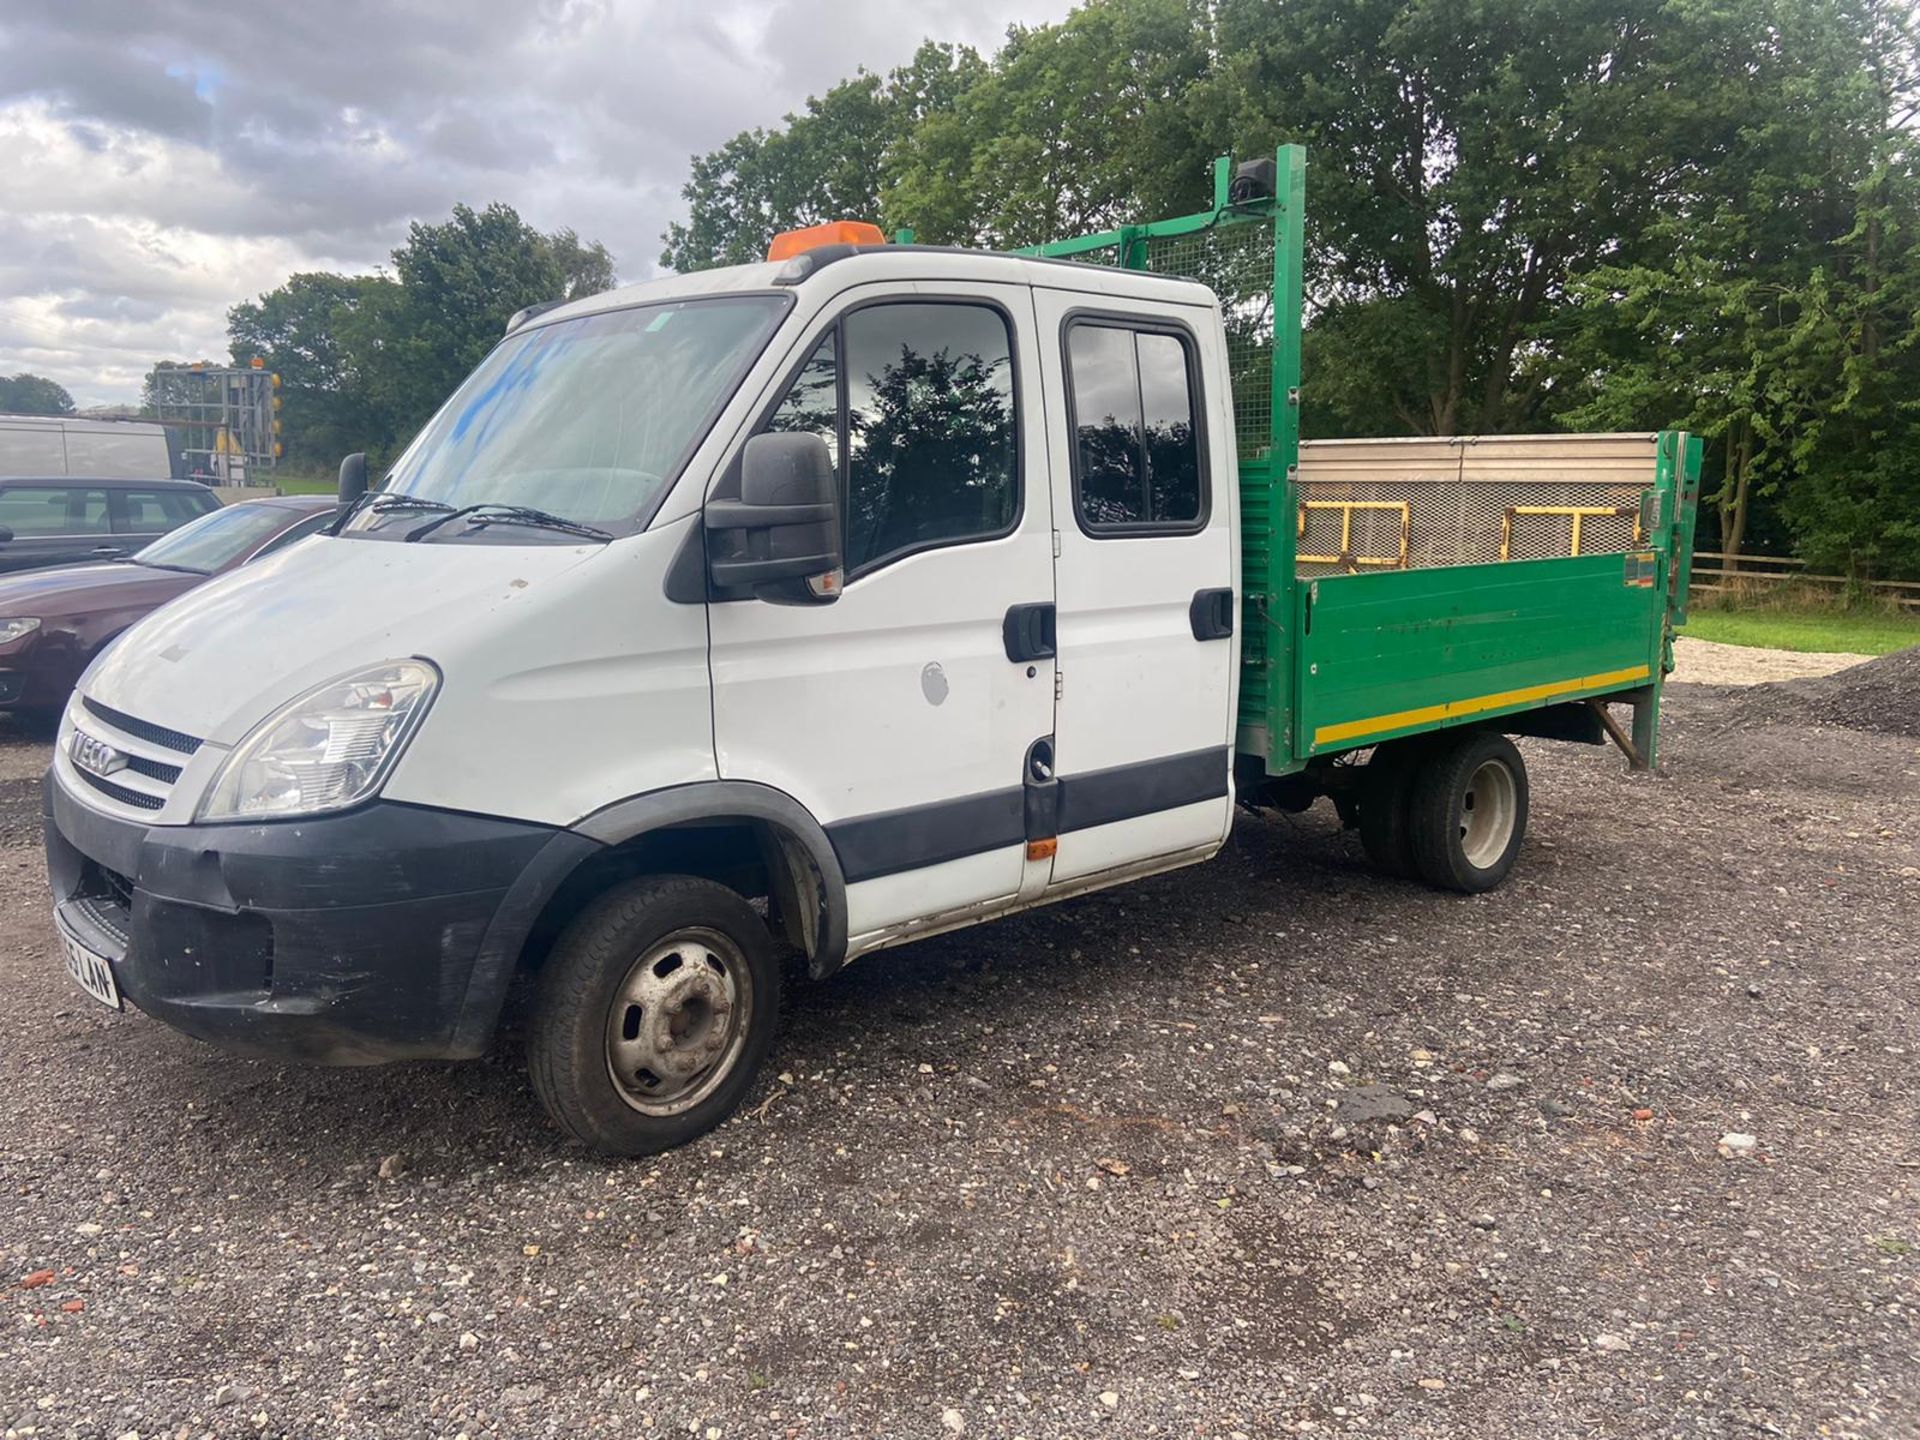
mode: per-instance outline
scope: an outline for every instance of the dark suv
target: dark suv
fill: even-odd
[[[219,508],[220,500],[209,488],[196,482],[161,479],[0,478],[0,573],[85,561],[122,557],[178,527]]]

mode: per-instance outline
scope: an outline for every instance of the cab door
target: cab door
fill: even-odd
[[[1055,577],[1060,684],[1056,706],[1057,846],[1052,883],[1178,856],[1221,844],[1230,825],[1238,570],[1231,397],[1205,377],[1226,375],[1224,341],[1212,309],[1128,300],[1110,309],[1081,293],[1034,291],[1050,398],[1061,411],[1050,430],[1054,508],[1059,535]]]
[[[901,926],[1036,889],[1027,860],[1024,771],[1030,751],[1052,731],[1054,664],[1049,653],[1017,654],[1008,615],[1042,615],[1054,598],[1045,418],[1030,295],[1023,286],[952,284],[854,288],[795,347],[792,370],[755,430],[810,430],[826,439],[840,474],[845,583],[834,603],[781,605],[755,599],[717,599],[709,603],[716,757],[721,776],[769,784],[797,798],[824,826],[848,881],[849,930],[855,949]]]

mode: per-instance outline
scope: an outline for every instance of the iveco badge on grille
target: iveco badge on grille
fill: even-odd
[[[78,768],[100,777],[109,776],[127,767],[130,759],[127,755],[101,740],[76,729],[70,743],[70,757]]]

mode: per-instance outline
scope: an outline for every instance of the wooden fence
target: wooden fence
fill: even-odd
[[[1695,551],[1691,588],[1694,593],[1761,598],[1769,591],[1786,586],[1829,594],[1838,598],[1850,593],[1863,593],[1875,599],[1920,614],[1920,582],[1898,581],[1853,582],[1842,576],[1810,573],[1803,560],[1742,554],[1737,559],[1737,569],[1730,566],[1729,557],[1721,553]]]

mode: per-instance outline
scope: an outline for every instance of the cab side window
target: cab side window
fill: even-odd
[[[768,431],[792,433],[797,432],[819,434],[826,443],[837,470],[840,456],[840,405],[838,353],[838,329],[824,337],[765,426]]]
[[[1005,316],[992,306],[965,303],[901,302],[867,306],[850,312],[820,344],[766,424],[768,430],[817,432],[826,440],[841,479],[846,570],[850,579],[894,558],[932,547],[1005,535],[1016,524],[1020,502],[1011,332]]]
[[[1115,323],[1084,321],[1070,325],[1066,342],[1074,448],[1074,496],[1081,527],[1093,536],[1192,531],[1204,527],[1209,498],[1201,455],[1193,348],[1185,332],[1139,328]]]

